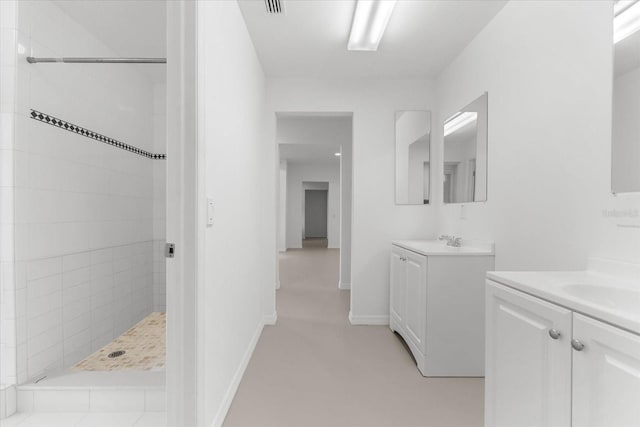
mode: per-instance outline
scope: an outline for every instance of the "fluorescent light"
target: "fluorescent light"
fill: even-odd
[[[357,0],[348,46],[348,50],[357,51],[376,51],[380,42],[396,3],[396,0]]]
[[[341,153],[340,152],[336,152],[335,154],[334,152],[334,155],[339,157],[340,155],[341,157]]]
[[[631,35],[639,30],[640,30],[640,1],[633,2],[620,2],[616,3],[614,11],[614,43],[617,43]]]
[[[463,113],[458,113],[447,120],[444,125],[444,135],[445,137],[450,134],[470,123],[477,120],[477,112],[461,112]]]

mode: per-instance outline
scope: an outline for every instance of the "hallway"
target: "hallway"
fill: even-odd
[[[301,250],[290,250],[280,256],[280,274],[281,288],[277,294],[278,321],[276,326],[265,327],[225,421],[224,427],[399,427],[428,426],[474,427],[483,425],[483,379],[422,378],[401,340],[392,334],[387,326],[350,326],[348,319],[350,292],[338,290],[339,249],[306,248]]]

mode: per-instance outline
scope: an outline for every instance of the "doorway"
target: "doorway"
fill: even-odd
[[[281,260],[289,251],[312,247],[338,250],[339,264],[337,288],[344,290],[350,289],[351,264],[351,193],[352,171],[352,113],[276,113],[276,141],[279,153],[278,172],[279,183],[278,206],[278,256]],[[280,265],[278,265],[278,284],[280,284]]]
[[[303,213],[302,248],[313,247],[321,247],[328,248],[328,212],[329,182],[303,182],[304,189],[303,200]]]

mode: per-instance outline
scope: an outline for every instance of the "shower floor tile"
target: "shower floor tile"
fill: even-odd
[[[79,371],[106,371],[139,370],[151,371],[164,369],[166,348],[166,314],[162,312],[153,312],[123,334],[85,359],[75,365],[72,369]],[[109,357],[110,354],[125,351],[119,357]]]

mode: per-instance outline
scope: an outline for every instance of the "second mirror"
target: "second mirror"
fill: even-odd
[[[443,199],[444,203],[463,203],[481,201],[487,201],[487,166],[488,112],[487,93],[484,94],[446,120],[444,124],[444,178]]]

